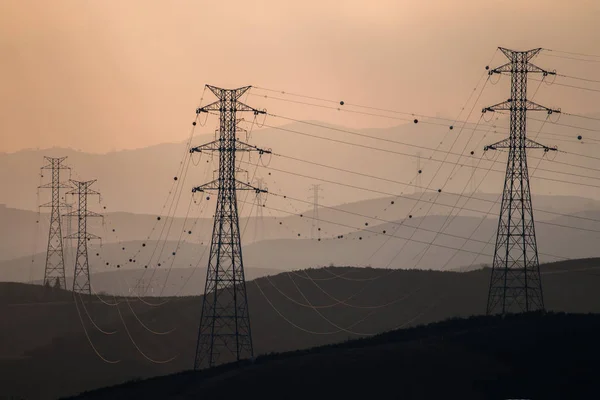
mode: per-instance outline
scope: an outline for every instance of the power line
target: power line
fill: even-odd
[[[362,231],[371,233],[387,237],[390,237],[407,241],[424,244],[430,244],[436,247],[445,248],[454,250],[458,249],[455,247],[439,244],[432,243],[415,239],[410,239],[405,237],[393,235],[393,234],[376,231],[369,229],[361,229]],[[327,220],[321,219],[321,222],[325,223],[339,226],[352,229],[359,229],[354,226],[338,222]],[[269,206],[265,206],[265,208],[290,215],[296,215],[296,213],[285,210]],[[461,251],[473,254],[491,256],[491,254],[487,254],[463,249]],[[539,253],[559,259],[567,259],[567,258],[555,255],[548,254],[544,253]],[[313,217],[305,216],[306,219],[311,219]]]
[[[444,118],[422,114],[395,110],[378,107],[362,105],[354,103],[349,103],[342,101],[324,98],[317,96],[312,96],[294,93],[287,91],[255,86],[252,88],[269,92],[275,93],[313,100],[336,104],[343,106],[353,107],[396,114],[405,115],[413,117],[425,118],[450,122],[453,129],[456,123],[470,124],[468,121],[462,121],[457,118],[456,119]],[[483,71],[475,87],[471,92],[467,100],[461,109],[460,115],[473,96],[482,80],[488,73]],[[296,103],[320,107],[321,105],[311,103],[297,102]],[[329,107],[323,106],[322,107],[341,111],[343,109],[336,107]],[[294,102],[290,100],[286,99],[270,97],[271,99]],[[497,49],[492,56],[489,62],[492,62],[497,53]],[[264,95],[257,95],[254,96],[268,97]],[[343,110],[349,112],[356,112],[351,110]],[[403,120],[410,121],[410,119],[401,119]],[[379,116],[381,115],[373,114],[375,116]],[[448,125],[440,124],[439,125],[447,126]],[[385,118],[387,116],[380,116]]]
[[[598,80],[587,78],[578,77],[570,75],[561,74],[557,73],[556,76],[572,79],[577,80],[594,83],[600,83],[600,80]]]
[[[83,329],[86,337],[90,346],[93,350],[94,352],[97,356],[99,358],[104,362],[108,364],[116,364],[122,361],[120,360],[110,360],[104,357],[98,350],[93,343],[89,334],[86,328],[85,329],[85,324],[82,317],[80,312],[79,307],[77,304],[77,299],[75,296],[74,301],[75,299],[75,305],[80,322]]]
[[[564,51],[554,49],[550,49],[544,48],[543,50],[548,52],[559,53],[567,54],[572,55],[576,55],[595,58],[600,58],[600,55],[589,54],[576,52]]]
[[[274,129],[303,136],[347,145],[392,154],[400,155],[414,158],[418,158],[418,155],[394,150],[387,148],[383,148],[350,142],[342,140],[315,135],[291,129],[269,125],[265,123],[264,126]],[[375,137],[337,128],[330,128],[322,125],[322,127],[347,133],[365,137],[375,140],[399,144],[417,148],[430,150],[434,152],[438,152],[445,154],[460,156],[464,156],[464,154],[457,153],[449,151],[443,151],[428,147],[408,144],[389,139]],[[427,160],[438,162],[444,164],[464,166],[468,164],[437,159],[432,156]],[[571,173],[559,171],[540,169],[542,171],[557,173],[593,179],[600,179],[595,177],[579,175]],[[593,168],[557,161],[553,161],[555,163],[588,170]],[[562,181],[562,183],[576,184],[579,185],[579,183],[566,181]],[[561,153],[579,155],[578,154],[561,151]],[[550,178],[536,177],[538,179],[542,179],[546,180]],[[596,157],[581,155],[590,158]],[[497,172],[502,172],[504,171],[493,170]],[[589,185],[582,184],[584,187]],[[544,122],[542,119],[538,121]],[[312,123],[307,123],[310,124],[317,125]],[[530,157],[534,159],[537,157]],[[272,154],[277,155],[277,153]]]
[[[302,159],[277,153],[273,153],[273,155],[312,165],[348,173],[360,176],[406,186],[410,186],[418,189],[427,190],[432,192],[436,192],[436,189],[428,188],[414,184],[376,176],[333,166]],[[575,218],[589,221],[600,222],[600,220],[592,218],[560,213],[543,209],[534,208],[535,211],[559,216]],[[489,202],[497,205],[498,202],[492,200],[474,196],[474,192],[471,196],[465,196],[457,193],[444,191],[445,195],[452,195],[461,198],[476,200],[484,202]],[[544,158],[538,158],[539,162]],[[290,173],[292,172],[286,171],[284,173]],[[479,187],[483,181],[477,186]]]
[[[578,114],[569,113],[565,112],[562,112],[562,114],[571,116],[580,118],[585,119],[596,121],[600,121],[600,118],[596,118],[582,115]]]
[[[560,55],[548,54],[540,54],[548,57],[552,57],[566,59],[584,62],[597,63],[599,63],[600,61],[600,60],[592,59],[585,59],[574,57]]]
[[[343,131],[343,129],[325,126],[291,118],[269,114],[271,116],[289,120],[300,123],[317,126],[328,129]],[[417,123],[423,123],[444,126],[453,129],[459,127],[454,124],[448,125],[419,120],[413,120],[402,118],[396,118],[405,121],[417,121]],[[296,102],[300,104],[318,107],[326,107],[324,108],[339,110],[335,107],[328,107],[316,104],[303,102]],[[468,125],[476,125],[476,123],[472,123],[461,121],[456,121],[463,123],[462,127],[464,128]],[[568,135],[564,135],[553,133],[544,133],[545,135],[549,135],[567,137],[571,137]],[[495,126],[495,128],[507,131],[510,129],[508,128],[500,126]],[[447,121],[450,119],[426,116],[427,118],[438,119]],[[271,97],[272,99],[293,102],[295,101],[284,99]],[[368,115],[387,118],[392,118],[377,114],[368,114]],[[417,114],[401,113],[420,117],[424,115]],[[487,132],[486,130],[474,128],[475,131],[483,132]],[[544,80],[538,80],[531,78],[530,79],[540,82],[544,82]],[[341,110],[339,111],[352,112],[355,112],[351,110]],[[409,146],[418,147],[417,145],[404,144]],[[565,86],[565,85],[557,83],[553,84]],[[583,88],[581,89],[587,90],[587,88]],[[310,96],[302,96],[311,98]],[[330,101],[334,100],[327,100]]]
[[[404,198],[412,201],[430,203],[435,203],[432,201],[415,199],[405,195],[377,190],[363,187],[356,185],[349,184],[303,174],[279,169],[273,167],[269,167],[271,170],[292,175],[324,182],[355,189],[366,191],[373,193],[382,194],[388,196],[393,196],[399,198]],[[538,223],[579,230],[600,233],[600,231],[589,229],[558,224],[544,221],[538,221]],[[467,208],[465,206],[464,210],[479,213],[484,213],[483,211],[475,209]],[[452,207],[451,205],[436,203],[438,205],[448,207]]]
[[[600,89],[590,88],[573,85],[566,84],[555,82],[551,84],[554,85],[565,87],[573,88],[587,91],[596,92],[600,92]],[[530,80],[535,81],[542,82],[542,80],[534,78],[529,78]],[[597,61],[600,62],[600,60]]]

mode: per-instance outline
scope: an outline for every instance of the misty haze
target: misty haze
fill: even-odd
[[[276,2],[130,1],[118,2],[7,0],[0,3],[0,135],[0,399],[169,399],[218,398],[581,399],[597,398],[600,369],[600,73],[600,3],[593,1],[418,1],[412,0]]]

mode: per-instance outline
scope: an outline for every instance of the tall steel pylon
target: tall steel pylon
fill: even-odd
[[[254,187],[249,184],[236,179],[236,153],[242,151],[256,151],[261,155],[270,151],[260,149],[238,140],[236,136],[236,113],[249,111],[256,115],[265,113],[249,106],[239,101],[240,97],[249,90],[250,86],[229,90],[206,85],[219,100],[196,110],[196,114],[218,112],[220,117],[219,138],[212,142],[190,149],[190,152],[219,152],[219,171],[218,178],[208,183],[193,188],[191,192],[218,191],[217,200],[204,295],[201,313],[194,365],[194,369],[214,366],[223,352],[234,356],[237,361],[253,357],[253,347],[244,273],[237,204],[237,190],[252,190],[256,193],[266,193],[266,190]]]
[[[44,285],[55,286],[57,281],[60,288],[66,289],[65,266],[61,220],[61,214],[60,209],[69,206],[60,200],[60,189],[70,188],[70,186],[60,181],[60,170],[71,169],[63,164],[67,157],[54,158],[50,157],[43,157],[48,164],[43,166],[42,170],[46,169],[51,170],[51,182],[39,187],[52,189],[51,202],[42,205],[39,207],[51,207],[50,223],[44,277]]]
[[[312,194],[313,208],[313,216],[311,230],[311,238],[320,240],[320,235],[319,212],[319,200],[323,198],[320,194],[321,188],[321,184],[313,184],[309,190],[313,192]]]
[[[483,109],[484,113],[490,111],[510,111],[510,137],[501,141],[487,146],[483,150],[508,149],[508,158],[491,276],[486,314],[502,314],[540,310],[544,310],[544,305],[532,206],[527,161],[527,149],[542,149],[546,152],[557,149],[548,147],[527,138],[526,131],[527,111],[545,111],[549,114],[559,112],[537,104],[527,99],[527,73],[541,73],[544,77],[555,72],[548,72],[536,66],[529,61],[542,50],[516,51],[499,48],[510,62],[489,71],[489,75],[506,73],[511,75],[511,97],[506,101]]]
[[[91,287],[89,267],[88,249],[87,244],[90,239],[101,239],[97,236],[87,232],[87,217],[103,217],[99,214],[88,210],[87,205],[87,201],[88,195],[99,195],[99,193],[89,188],[96,180],[84,181],[69,180],[72,184],[72,190],[66,194],[78,195],[78,209],[66,215],[70,217],[77,217],[78,223],[78,231],[68,238],[77,238],[77,250],[75,260],[73,287],[73,292],[83,294],[91,295]]]

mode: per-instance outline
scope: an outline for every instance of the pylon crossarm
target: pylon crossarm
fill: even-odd
[[[501,47],[498,48],[511,62],[514,56],[517,52],[513,50]],[[538,54],[543,49],[541,48],[537,48],[525,52],[526,54],[526,60],[528,61],[530,60]]]
[[[236,151],[255,151],[259,153],[260,155],[265,154],[271,154],[271,150],[266,150],[240,141],[236,141]]]
[[[219,189],[219,183],[218,179],[216,179],[212,181],[202,185],[195,187],[192,188],[192,193],[217,190]]]
[[[530,149],[542,149],[546,152],[551,151],[557,151],[557,147],[549,147],[534,141],[530,139],[525,139],[525,148]],[[502,149],[509,149],[511,145],[509,140],[511,139],[507,138],[498,142],[488,145],[484,147],[484,151]]]
[[[498,142],[488,145],[484,147],[484,151],[510,148],[510,140],[511,139],[507,138]]]
[[[500,111],[510,111],[511,109],[512,101],[513,100],[509,99],[505,101],[482,109],[482,113]]]
[[[55,186],[56,187],[60,189],[70,189],[73,187],[65,183],[60,182],[60,183]],[[40,186],[37,187],[39,188],[53,188],[52,183],[48,183]]]
[[[495,74],[510,73],[512,68],[512,66],[511,62],[509,62],[500,66],[490,70],[488,73],[490,75]]]
[[[104,218],[104,215],[99,214],[91,211],[87,211],[81,214],[82,217],[99,217]],[[65,217],[77,217],[80,215],[79,212],[80,211],[73,211],[62,215]]]
[[[236,100],[240,98],[244,93],[253,86],[247,86],[231,90],[219,88],[211,85],[205,85],[217,98],[221,99],[228,94],[234,93],[231,100]]]
[[[69,204],[63,203],[59,203],[57,206],[57,207],[62,208],[69,208],[70,206]],[[48,202],[41,205],[38,207],[52,207],[52,202]]]
[[[85,239],[90,240],[101,240],[101,237],[98,236],[87,232],[84,238],[82,234],[81,236]],[[80,233],[74,233],[64,237],[66,239],[77,239],[80,237],[79,234]]]
[[[257,193],[268,193],[267,190],[261,188],[255,187],[249,184],[242,182],[238,180],[235,180],[236,190],[251,190],[256,192]]]
[[[516,71],[516,72],[539,73],[543,75],[544,77],[550,75],[556,75],[556,71],[551,71],[545,70],[531,63],[527,63],[524,67],[524,71]],[[509,75],[515,72],[512,62],[507,63],[493,69],[488,72],[489,75],[496,74],[505,74]]]
[[[534,64],[530,63],[527,63],[527,72],[530,73],[541,73],[544,77],[550,75],[556,75],[556,71],[549,71],[539,67]]]
[[[220,141],[216,140],[211,142],[210,142],[190,149],[190,153],[207,151],[219,151],[220,147],[219,146]]]
[[[548,114],[559,113],[562,111],[559,109],[552,109],[538,104],[529,100],[526,101],[527,110],[530,111],[546,111]]]
[[[219,140],[213,141],[190,149],[190,153],[207,151],[205,152],[214,151],[228,151],[228,147],[223,145],[223,142]],[[271,154],[271,150],[262,149],[256,146],[251,145],[240,141],[236,141],[235,147],[235,151],[255,151],[262,155],[263,154]]]
[[[79,189],[74,189],[64,194],[69,195],[84,195],[88,196],[92,195],[96,195],[100,196],[100,193],[89,189],[85,191],[81,191],[80,193]]]
[[[205,113],[207,113],[211,111],[220,111],[221,107],[221,101],[219,100],[197,109],[196,110],[196,114]]]
[[[210,191],[218,191],[220,187],[222,190],[226,190],[231,189],[226,186],[220,185],[219,180],[217,179],[202,185],[192,188],[192,193]],[[257,193],[267,193],[267,191],[253,186],[243,182],[236,179],[233,182],[235,190],[251,190]]]
[[[542,149],[546,152],[551,151],[557,151],[557,147],[549,147],[534,141],[530,139],[526,139],[525,142],[525,147],[529,149]]]
[[[266,111],[256,109],[238,101],[235,102],[235,109],[232,104],[226,107],[221,100],[219,100],[200,108],[196,109],[196,114],[204,113],[208,113],[212,111],[221,112],[221,111],[238,112],[254,112],[255,115],[262,114],[266,114]]]
[[[56,170],[61,169],[72,169],[68,166],[66,166],[62,165],[62,162],[68,157],[64,156],[66,157],[55,158],[49,157],[44,157],[45,160],[49,162],[50,163],[40,168],[42,169],[52,169]]]
[[[507,100],[502,102],[482,109],[482,113],[500,111],[510,111],[516,108],[515,103],[511,98]],[[525,109],[528,111],[546,111],[548,114],[559,113],[562,111],[559,109],[552,109],[538,104],[529,100],[525,100]]]

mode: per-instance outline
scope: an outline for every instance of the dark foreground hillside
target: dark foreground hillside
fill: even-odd
[[[413,399],[560,399],[597,398],[600,369],[600,314],[521,314],[507,317],[472,317],[468,319],[455,319],[414,328],[390,332],[370,338],[306,350],[260,357],[252,364],[241,366],[227,365],[206,371],[182,373],[143,381],[133,382],[80,395],[77,399],[95,400],[106,399],[185,399],[199,398],[226,399],[245,396],[258,399],[283,398],[289,399],[350,398],[377,399],[390,398]]]
[[[135,379],[143,379],[190,370],[193,363],[202,297],[130,299],[106,297],[102,301],[94,296],[77,308],[70,293],[48,290],[40,286],[0,283],[0,398],[53,399],[126,382]],[[463,273],[434,271],[336,267],[297,271],[248,281],[248,295],[255,355],[312,348],[388,331],[441,321],[451,318],[478,315],[484,312],[490,271],[486,269]],[[541,266],[546,307],[549,311],[572,313],[600,313],[600,298],[598,294],[600,259],[565,261]]]

